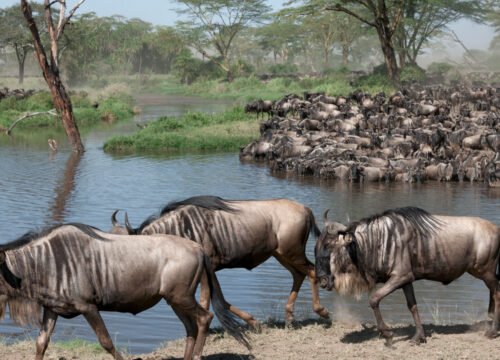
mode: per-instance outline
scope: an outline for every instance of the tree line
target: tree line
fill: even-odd
[[[230,81],[235,77],[255,73],[323,72],[333,68],[360,68],[377,65],[383,60],[389,78],[397,82],[400,69],[408,65],[414,65],[428,43],[448,33],[450,24],[464,18],[481,23],[488,22],[500,28],[499,11],[493,0],[430,0],[371,0],[329,1],[325,0],[289,1],[281,11],[272,13],[269,5],[263,0],[210,0],[206,1],[176,1],[181,20],[173,26],[157,26],[137,18],[128,19],[121,16],[100,17],[94,12],[75,14],[58,40],[58,62],[69,84],[77,84],[102,75],[151,74],[175,74],[185,83],[190,83],[198,77],[224,77]],[[33,40],[18,5],[0,10],[0,48],[15,55],[19,71],[19,83],[23,82],[25,61],[29,53],[33,51]],[[33,2],[33,20],[38,24],[41,42],[50,43],[48,28],[44,24],[44,5]],[[498,34],[492,45],[499,46]]]

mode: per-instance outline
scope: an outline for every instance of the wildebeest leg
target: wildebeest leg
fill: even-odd
[[[213,314],[207,311],[197,304],[196,312],[197,316],[197,322],[198,332],[194,348],[194,359],[201,359],[202,351],[205,344],[206,339],[209,329],[210,324],[213,318]]]
[[[494,273],[487,273],[483,278],[483,280],[486,284],[490,291],[490,308],[493,308],[493,318],[492,325],[490,329],[486,331],[485,335],[489,338],[494,338],[497,336],[498,328],[500,320],[500,285]]]
[[[411,280],[407,278],[397,277],[392,277],[381,287],[378,289],[370,296],[369,303],[373,310],[377,323],[378,330],[380,331],[381,336],[386,339],[386,345],[392,345],[392,340],[393,334],[383,320],[379,307],[380,301],[395,290],[401,287]]]
[[[194,297],[184,298],[179,301],[173,299],[169,301],[174,311],[185,326],[187,338],[186,339],[186,346],[184,355],[184,359],[201,359],[202,352],[208,332],[209,326],[213,318],[213,315],[198,304]]]
[[[42,324],[36,343],[36,355],[35,360],[42,360],[43,358],[49,342],[50,341],[50,337],[54,329],[58,315],[53,312],[48,308],[44,308],[43,319]]]
[[[320,316],[327,319],[329,318],[329,311],[325,307],[320,304],[320,300],[318,288],[318,283],[316,278],[314,265],[312,263],[308,263],[308,271],[307,273],[310,281],[311,287],[312,298],[313,310]]]
[[[411,283],[410,283],[403,286],[403,290],[407,301],[408,308],[412,314],[416,327],[416,332],[412,340],[414,343],[418,344],[422,342],[426,343],[425,334],[419,315],[413,287]]]
[[[293,277],[293,283],[292,287],[287,303],[285,307],[285,321],[287,326],[291,325],[294,320],[294,307],[295,303],[298,293],[307,273],[308,272],[302,272],[294,266],[288,262],[286,258],[285,258],[279,254],[274,255],[278,261],[288,270],[289,270]]]
[[[200,284],[200,304],[204,309],[208,311],[210,306],[210,292],[208,284],[207,276],[206,272],[203,272]]]
[[[178,317],[184,325],[186,332],[186,343],[184,355],[184,359],[192,359],[194,350],[196,335],[197,337],[197,326],[196,321],[193,321],[184,310],[180,306],[176,304],[170,303],[172,308]]]
[[[85,318],[95,332],[98,339],[102,347],[116,359],[119,360],[124,360],[120,353],[116,350],[106,327],[97,309],[94,309],[90,311],[83,314]]]
[[[262,330],[260,322],[255,319],[252,315],[232,305],[226,302],[225,301],[224,306],[231,312],[243,320],[253,328],[256,332],[260,333]]]
[[[494,317],[494,291],[489,290],[489,300],[488,313],[488,317],[491,319],[495,318]]]

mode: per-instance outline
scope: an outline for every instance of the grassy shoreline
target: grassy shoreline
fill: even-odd
[[[212,114],[189,112],[179,117],[163,117],[150,123],[146,127],[131,135],[113,137],[104,143],[104,152],[117,153],[154,152],[219,151],[233,151],[259,137],[259,121],[255,116],[244,113],[243,108],[238,106],[220,113]]]
[[[133,101],[132,97],[124,93],[111,94],[108,96],[102,96],[93,101],[87,93],[82,91],[72,94],[71,97],[75,119],[78,126],[85,127],[94,126],[103,122],[110,123],[119,120],[130,118],[133,114]],[[45,112],[53,109],[53,103],[50,93],[46,91],[40,91],[27,98],[23,99],[17,99],[11,96],[0,101],[0,130],[6,130],[15,121],[28,112]],[[40,115],[19,122],[15,131],[30,131],[41,128],[63,128],[61,123],[56,116],[49,115]]]
[[[259,99],[274,100],[281,99],[284,95],[292,93],[301,94],[306,91],[315,92],[324,92],[331,96],[345,95],[359,89],[369,93],[376,93],[382,91],[389,93],[395,89],[383,76],[374,75],[359,79],[354,79],[349,71],[338,71],[321,77],[307,77],[294,79],[286,77],[278,77],[264,81],[254,76],[237,78],[231,83],[219,79],[211,80],[200,80],[188,85],[179,84],[175,79],[168,77],[161,80],[157,79],[152,85],[152,89],[161,93],[169,95],[187,95],[218,99],[232,99],[243,103]]]

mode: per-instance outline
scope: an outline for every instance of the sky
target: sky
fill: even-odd
[[[178,15],[174,10],[180,6],[174,1],[156,0],[142,0],[138,1],[126,0],[86,0],[80,8],[77,13],[90,12],[94,12],[99,16],[121,15],[127,18],[131,18],[135,17],[151,23],[155,25],[174,25],[178,19]],[[485,25],[477,24],[470,21],[462,20],[450,26],[469,49],[488,49],[490,42],[494,35],[493,29]],[[6,7],[19,4],[20,0],[0,0],[0,8]],[[269,0],[266,2],[275,9],[279,9],[287,1],[279,0]],[[67,0],[68,9],[78,2],[75,0]],[[450,46],[452,51],[461,52],[460,46]]]

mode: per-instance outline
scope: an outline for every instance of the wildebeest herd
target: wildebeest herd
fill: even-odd
[[[392,333],[383,320],[379,308],[380,300],[395,290],[402,288],[416,325],[415,343],[425,342],[425,335],[418,313],[412,282],[421,279],[429,279],[447,284],[467,272],[484,281],[490,292],[489,314],[494,321],[485,336],[496,337],[500,318],[500,229],[495,224],[479,218],[432,215],[421,209],[411,207],[394,209],[346,225],[328,221],[325,211],[325,229],[320,233],[312,212],[308,207],[288,199],[254,200],[227,200],[213,196],[197,196],[166,205],[159,214],[149,217],[137,228],[131,227],[126,212],[124,226],[117,221],[115,211],[110,218],[113,226],[109,234],[91,226],[75,223],[57,225],[39,232],[31,232],[12,242],[0,246],[0,315],[4,316],[6,304],[13,320],[20,324],[39,324],[40,332],[36,342],[36,359],[42,360],[59,315],[68,319],[82,314],[95,332],[102,347],[117,359],[124,359],[115,348],[99,311],[116,311],[136,314],[153,306],[162,299],[166,300],[184,325],[187,333],[184,359],[200,359],[212,316],[208,310],[211,301],[215,313],[224,329],[250,350],[250,344],[234,315],[258,329],[258,322],[253,316],[231,305],[225,300],[215,273],[219,269],[240,267],[251,269],[273,256],[293,275],[293,285],[285,310],[287,322],[292,322],[294,303],[301,285],[306,276],[310,278],[314,311],[322,317],[328,317],[328,311],[319,302],[317,285],[330,290],[334,288],[341,294],[357,295],[374,290],[369,301],[374,312],[380,334],[390,342]],[[305,256],[305,247],[310,231],[319,236],[315,248],[315,266]],[[195,299],[196,287],[201,283],[200,304]]]
[[[298,174],[353,181],[396,181],[411,182],[431,180],[444,181],[485,181],[491,186],[500,186],[500,90],[492,87],[477,88],[459,87],[454,88],[434,87],[406,88],[387,97],[383,92],[372,96],[359,90],[347,96],[328,96],[323,93],[306,93],[302,96],[290,94],[275,102],[260,100],[247,104],[245,111],[259,114],[268,113],[268,120],[261,124],[261,137],[241,149],[240,156],[241,160],[266,161],[273,171],[286,171]]]

